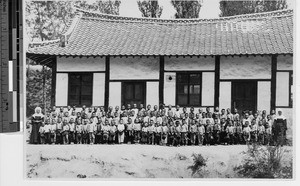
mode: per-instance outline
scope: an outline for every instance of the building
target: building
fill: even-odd
[[[285,10],[212,19],[180,19],[172,20],[148,18],[134,18],[88,12],[77,8],[77,16],[73,19],[60,39],[38,43],[30,43],[26,56],[53,69],[53,81],[52,85],[56,90],[52,96],[53,105],[60,106],[74,105],[101,106],[107,107],[132,103],[157,105],[161,103],[184,106],[205,107],[236,108],[240,110],[268,110],[282,108],[285,115],[292,117],[293,54],[293,10]]]

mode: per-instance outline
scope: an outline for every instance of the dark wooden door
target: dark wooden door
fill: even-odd
[[[145,106],[146,94],[146,82],[142,82],[138,81],[140,82],[122,82],[122,105],[125,105],[127,108],[127,104],[131,104],[131,107],[133,104],[137,104],[138,107],[140,104],[144,104]]]
[[[256,111],[257,99],[257,81],[233,81],[232,84],[232,110],[235,108],[237,108],[240,113],[243,111],[248,110]]]

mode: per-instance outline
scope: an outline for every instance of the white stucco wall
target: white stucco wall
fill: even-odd
[[[225,108],[223,109],[231,108],[231,82],[220,82],[220,91],[219,104],[219,108],[221,109]]]
[[[202,106],[213,106],[214,104],[214,77],[215,73],[213,72],[203,72],[202,75]]]
[[[188,57],[182,58],[184,57],[177,57],[179,58],[173,57],[165,57],[165,70],[188,70],[200,70],[198,71],[205,70],[215,70],[215,58],[211,57],[205,57],[207,58],[201,57],[191,57],[193,58]]]
[[[277,70],[293,70],[293,56],[289,55],[283,56],[285,55],[279,55],[277,58]]]
[[[56,76],[56,90],[55,105],[58,106],[67,106],[68,100],[68,73],[57,73]]]
[[[289,73],[287,72],[277,72],[276,89],[276,106],[289,106]]]
[[[176,73],[172,73],[168,72],[169,73],[164,73],[164,103],[167,105],[172,104],[170,105],[175,106],[176,102]],[[169,80],[169,77],[172,77],[172,80]]]
[[[110,82],[109,85],[109,106],[113,106],[113,107],[117,106],[121,106],[121,82]]]
[[[270,114],[270,110],[271,92],[271,83],[267,81],[258,81],[257,88],[257,110],[266,110],[268,114],[269,112]]]
[[[159,82],[147,82],[146,85],[146,105],[150,104],[150,105],[154,106],[152,105],[159,105]]]
[[[80,58],[78,57],[72,58],[74,57],[67,57],[69,58],[63,57],[58,57],[57,60],[57,71],[63,71],[78,72],[85,71],[89,72],[94,71],[105,71],[105,58],[97,57],[96,58],[90,57],[89,58],[85,57]]]
[[[152,57],[147,58],[145,57],[140,58],[140,57],[130,57],[126,58],[124,57],[120,58],[120,57],[113,58],[114,57],[110,58],[110,79],[112,80],[133,79],[159,79],[159,59],[157,56],[156,58]]]
[[[104,101],[105,85],[105,73],[94,73],[93,76],[93,96],[92,105],[95,106],[102,106],[104,105]]]
[[[225,57],[221,56],[220,61],[220,79],[270,79],[271,77],[271,57],[269,56],[255,56],[257,57],[252,56],[246,57],[247,56],[237,57]]]

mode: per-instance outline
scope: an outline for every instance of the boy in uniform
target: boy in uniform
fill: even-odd
[[[136,143],[140,143],[141,131],[141,124],[139,120],[137,119],[136,118],[133,125],[134,135],[134,142]]]
[[[58,118],[56,124],[56,138],[55,143],[58,144],[62,144],[62,128],[63,126],[61,118]]]
[[[258,143],[261,145],[265,144],[264,143],[265,128],[263,124],[262,125],[262,121],[259,121],[258,126]]]
[[[160,145],[161,139],[161,135],[162,129],[160,125],[159,127],[159,123],[155,123],[155,137],[154,144],[156,145]]]
[[[97,124],[96,134],[95,139],[95,143],[97,144],[101,144],[101,139],[102,135],[101,135],[102,133],[101,128],[102,130],[102,122],[100,119]]]
[[[101,129],[102,130],[103,140],[102,140],[104,144],[107,144],[108,143],[109,135],[109,131],[110,129],[108,120],[105,120],[104,124]]]
[[[44,130],[45,142],[46,144],[50,144],[51,142],[51,128],[52,128],[50,124],[50,120],[49,119],[45,121]]]
[[[265,145],[270,145],[271,144],[272,136],[272,129],[267,122],[265,129]]]
[[[50,131],[50,142],[51,144],[55,144],[56,140],[56,130],[57,124],[56,126],[56,121],[57,120],[53,119],[51,124]]]
[[[249,121],[246,120],[245,123],[245,127],[243,128],[243,132],[244,142],[245,140],[246,144],[250,144],[249,143],[251,139],[251,133],[250,135],[251,131],[251,128],[249,126]]]
[[[63,121],[62,135],[63,137],[63,144],[69,144],[69,127],[68,120],[65,118]]]
[[[142,135],[141,139],[141,143],[143,144],[147,144],[148,140],[148,123],[147,122],[142,126],[141,133],[141,137]]]
[[[109,142],[110,144],[114,144],[116,139],[115,138],[117,130],[117,128],[113,119],[111,122],[111,124],[109,128]]]
[[[124,143],[124,139],[125,133],[124,135],[125,126],[122,119],[118,122],[120,123],[117,125],[118,135],[118,142],[119,144],[123,144]]]
[[[83,129],[82,132],[82,143],[84,144],[88,144],[88,140],[89,136],[87,135],[89,135],[88,128],[88,119],[84,119],[83,122],[84,120],[84,124],[82,128]]]
[[[75,130],[76,136],[76,144],[82,144],[82,136],[83,126],[81,120],[78,120],[76,124]]]
[[[203,145],[205,134],[205,128],[202,122],[200,123],[197,122],[197,131],[198,145],[201,146]]]
[[[168,131],[169,133],[168,126],[167,127],[166,122],[163,122],[162,125],[162,137],[161,142],[164,147],[166,145],[168,141],[167,142],[168,136]]]
[[[211,120],[207,119],[206,122],[206,145],[211,145],[213,142],[213,138],[214,140],[213,135],[213,123],[212,125]]]
[[[149,132],[148,139],[148,143],[152,145],[154,145],[154,141],[155,135],[154,137],[155,130],[154,121],[152,120],[150,120],[150,125],[148,127],[148,134]]]
[[[130,144],[133,144],[134,142],[134,132],[133,125],[134,125],[131,118],[128,118],[127,129],[126,128],[125,133],[126,143],[130,142]]]
[[[258,126],[255,120],[252,120],[252,124],[250,128],[251,128],[251,136],[252,142],[257,143],[258,139]]]
[[[214,144],[220,144],[220,136],[221,126],[218,119],[216,117],[214,120],[215,125],[214,123],[213,132],[214,140]]]
[[[181,130],[181,141],[182,145],[186,146],[188,141],[188,135],[187,137],[188,130],[188,126],[186,121],[184,120],[183,119]]]
[[[176,133],[176,137],[174,139],[174,146],[176,144],[177,147],[180,146],[181,140],[181,128],[182,128],[179,120],[176,120],[176,129],[175,127]]]
[[[174,146],[174,144],[175,132],[176,132],[173,120],[171,119],[169,124],[168,135],[168,143],[170,146]]]
[[[42,124],[39,129],[40,141],[41,144],[45,144],[45,128],[44,127],[45,125],[43,121]]]
[[[196,125],[194,120],[191,121],[190,131],[190,135],[191,145],[193,145],[194,146],[196,141],[197,127],[197,125]]]
[[[75,126],[76,128],[75,124],[75,120],[72,118],[70,118],[70,122],[69,127],[70,127],[69,138],[69,142],[70,144],[74,144],[75,142]]]
[[[227,136],[228,142],[226,142],[230,145],[233,145],[234,141],[234,138],[235,128],[232,123],[232,120],[231,122],[230,120],[229,125],[226,129]]]

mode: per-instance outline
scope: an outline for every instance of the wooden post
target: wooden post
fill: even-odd
[[[275,110],[276,106],[276,83],[277,75],[276,73],[277,69],[277,55],[272,55],[271,62],[271,110]]]
[[[57,57],[55,57],[57,56],[53,57],[52,66],[52,75],[51,90],[51,105],[52,107],[55,106],[56,102],[55,98],[56,96],[56,80],[57,64]]]
[[[105,110],[108,110],[109,104],[109,88],[110,72],[110,58],[111,57],[107,56],[105,58],[105,93],[104,97],[105,95],[104,106]]]
[[[159,75],[159,104],[163,104],[164,102],[164,56],[160,56],[159,61],[160,66]]]
[[[219,107],[219,96],[220,92],[219,94],[220,82],[220,56],[215,56],[215,81],[214,90],[215,88],[214,97],[214,105],[215,107]]]

